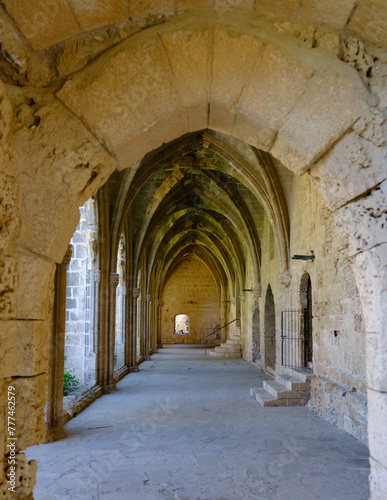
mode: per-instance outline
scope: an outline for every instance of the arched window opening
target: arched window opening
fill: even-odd
[[[276,361],[276,331],[275,310],[274,297],[270,285],[269,285],[266,292],[265,309],[264,326],[265,330],[264,334],[265,342],[265,364],[269,367],[274,369]]]
[[[80,221],[70,242],[73,247],[71,260],[67,268],[66,291],[65,353],[64,368],[64,395],[74,392],[82,392],[96,383],[96,356],[95,349],[97,332],[95,328],[96,304],[98,294],[96,290],[99,279],[97,245],[98,230],[95,203],[94,199],[89,199],[80,209]]]
[[[188,316],[184,314],[179,314],[175,316],[175,334],[184,335],[189,333],[189,323]]]

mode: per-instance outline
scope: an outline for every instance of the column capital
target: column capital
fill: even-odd
[[[101,271],[99,270],[94,270],[94,281],[96,282],[100,282],[101,280]]]
[[[112,272],[110,273],[109,274],[109,286],[114,288],[118,286],[119,282],[119,274],[117,273]]]
[[[132,296],[135,300],[136,299],[140,296],[141,290],[140,288],[134,288],[136,287],[132,288]]]

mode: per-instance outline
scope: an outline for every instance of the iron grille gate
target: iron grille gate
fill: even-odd
[[[309,317],[307,309],[299,310],[289,310],[281,311],[281,364],[284,366],[302,368],[306,366],[308,342],[308,321]]]

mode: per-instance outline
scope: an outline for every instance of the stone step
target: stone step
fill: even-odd
[[[269,380],[268,382],[266,379],[263,383],[263,389],[270,394],[276,399],[293,399],[298,397],[297,391],[293,391],[287,388],[276,380]]]
[[[238,353],[241,349],[241,346],[236,344],[228,344],[222,343],[220,346],[215,348],[216,349],[221,349],[229,351],[238,351]]]
[[[310,390],[310,386],[309,382],[305,382],[298,378],[288,374],[278,374],[276,379],[283,385],[288,389],[292,390],[303,391],[308,391]]]
[[[307,382],[309,383],[311,379],[315,376],[312,372],[313,371],[303,368],[293,368],[287,367],[283,369],[283,373],[287,374],[299,379],[303,382]]]
[[[307,404],[310,398],[306,397],[286,398],[275,398],[273,395],[263,388],[252,389],[253,388],[249,390],[251,394],[261,406],[267,407],[269,406],[273,407],[286,406],[302,406]]]
[[[230,352],[220,351],[222,352],[216,351],[208,351],[209,355],[215,357],[221,358],[236,359],[242,358],[242,354],[237,352]]]
[[[255,389],[253,388],[249,390],[251,394],[261,406],[265,407],[274,406],[287,406],[287,399],[279,400],[275,398],[263,388],[257,388]]]
[[[226,343],[231,344],[240,344],[240,339],[238,338],[236,339],[228,339],[227,338]]]

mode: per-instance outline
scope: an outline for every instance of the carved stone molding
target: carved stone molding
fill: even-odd
[[[69,245],[63,260],[62,263],[66,265],[66,267],[70,263],[73,251],[73,245],[69,244]]]
[[[135,300],[136,299],[140,296],[141,290],[140,288],[133,288],[132,291],[132,296]]]
[[[101,280],[101,271],[99,270],[95,270],[94,273],[94,281],[96,282],[100,282]]]
[[[119,283],[119,274],[117,273],[111,272],[109,275],[109,287],[117,287]]]

